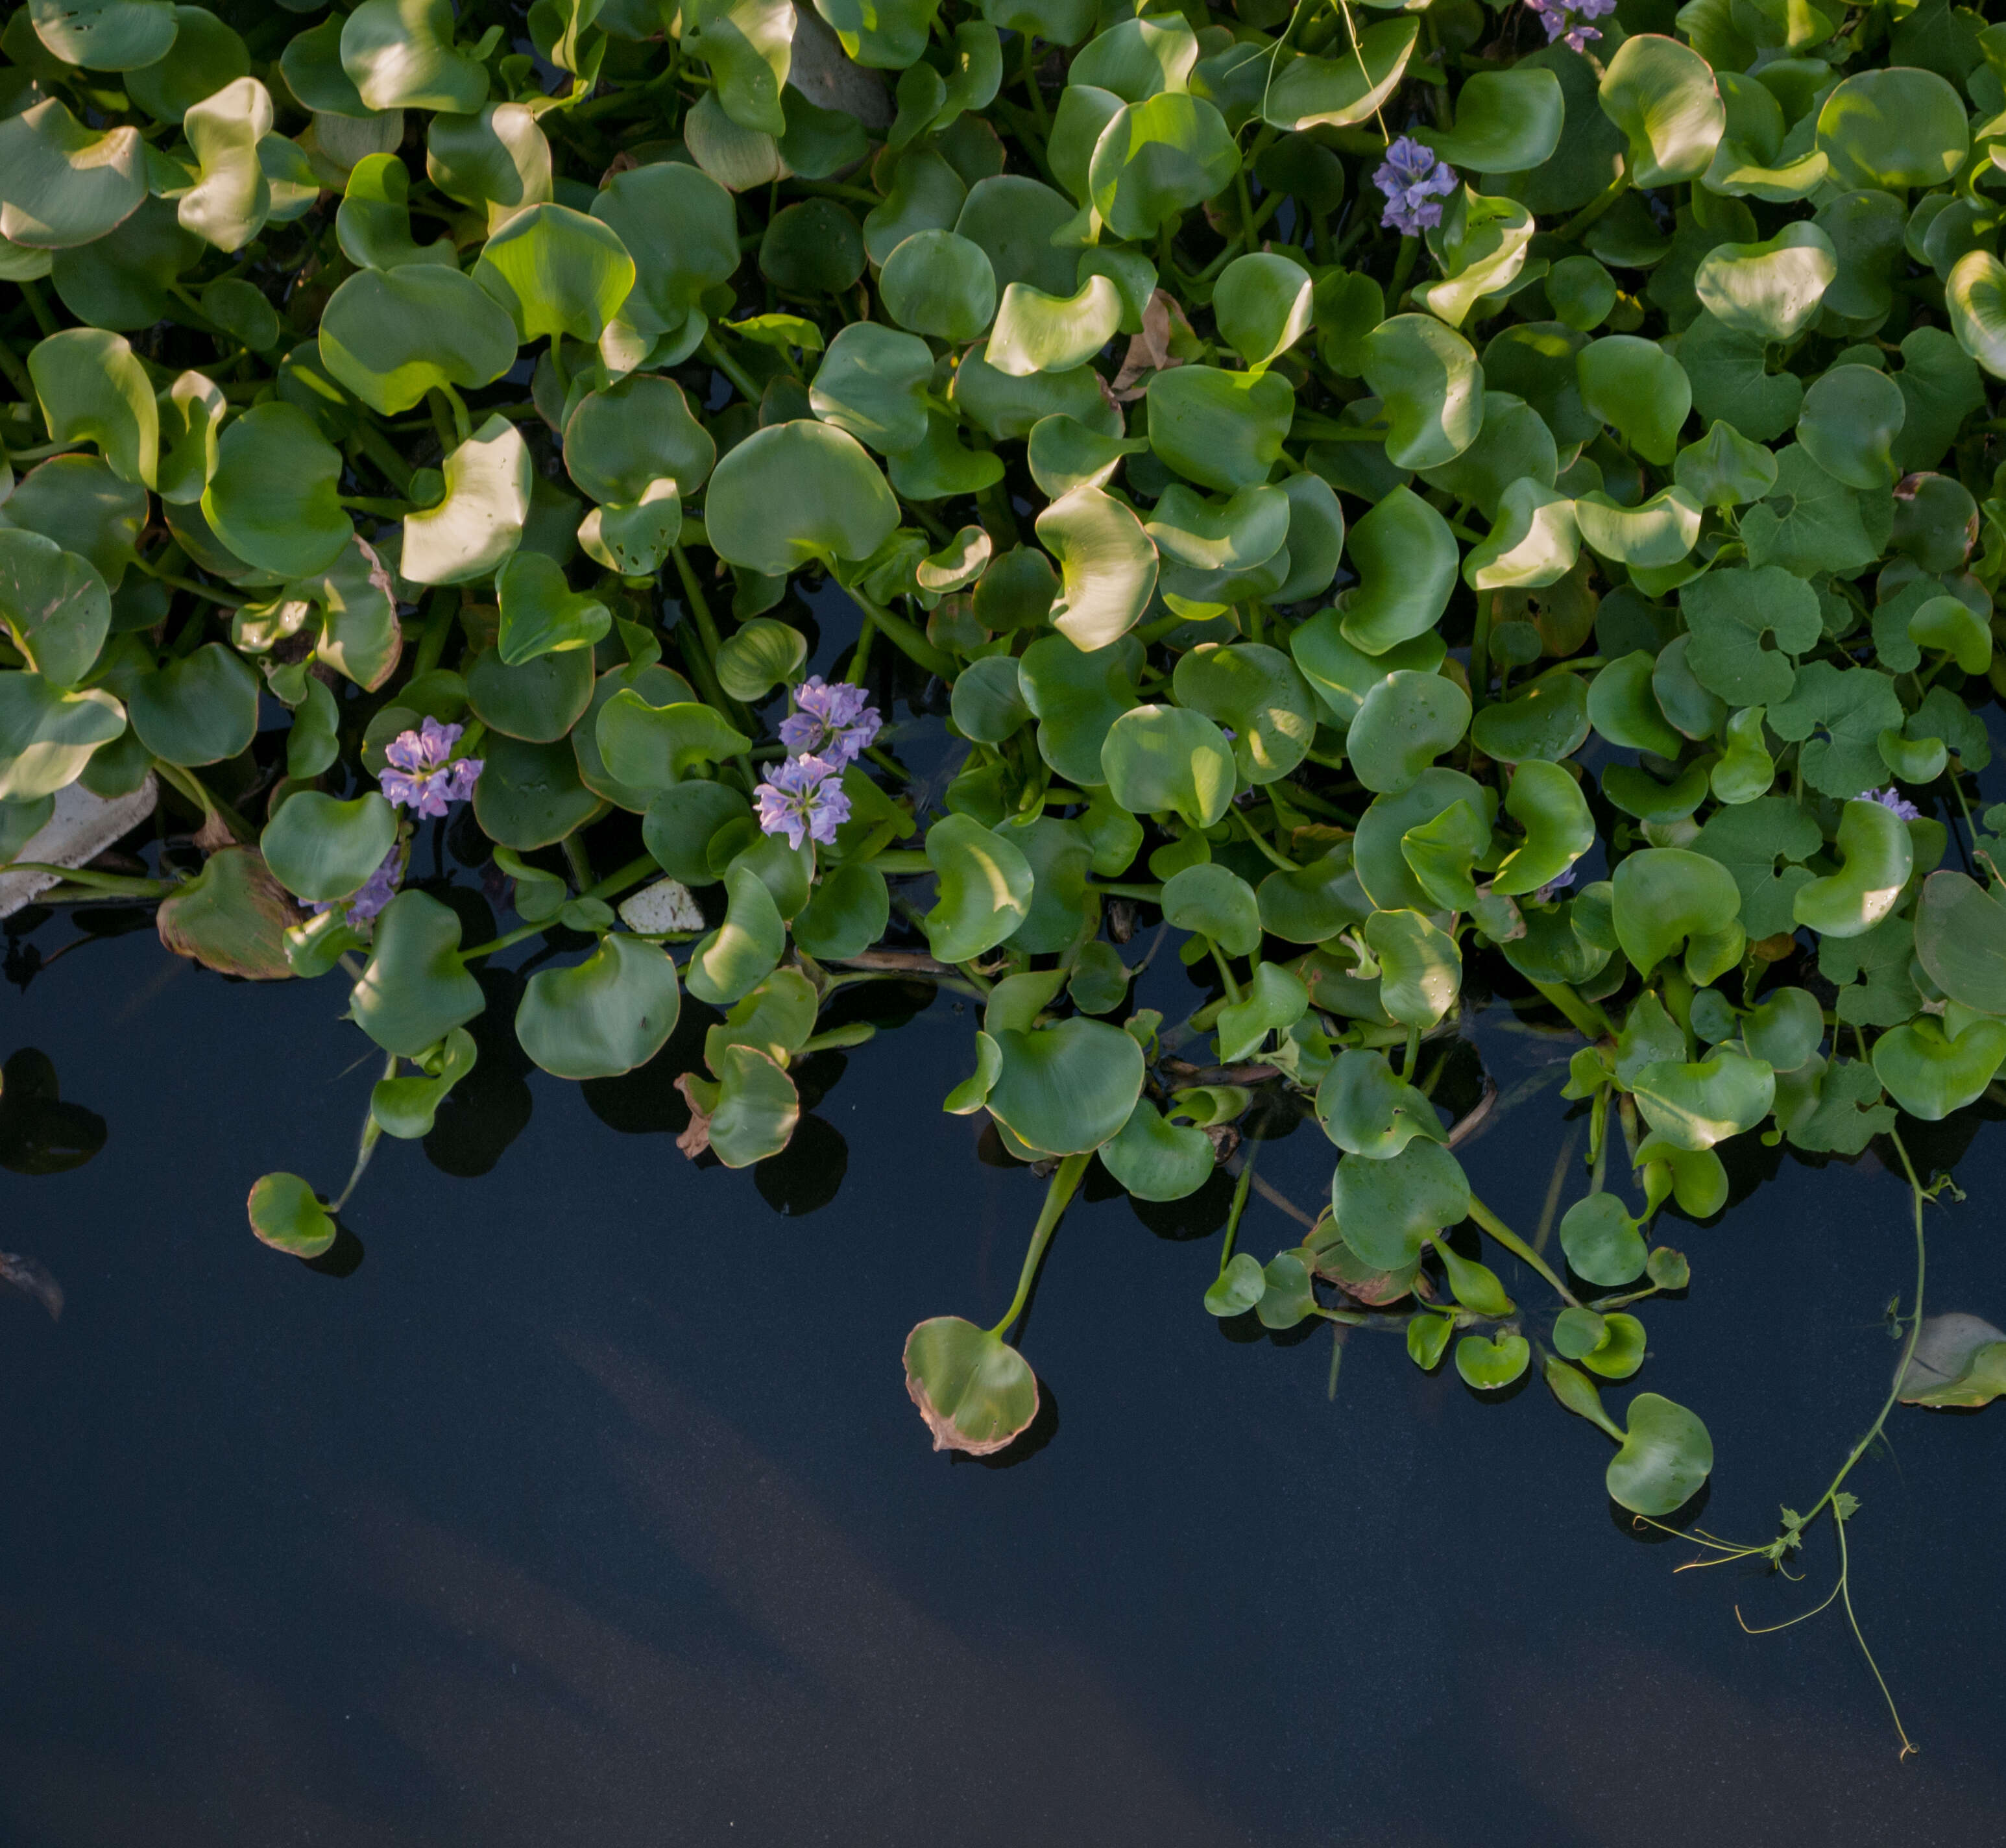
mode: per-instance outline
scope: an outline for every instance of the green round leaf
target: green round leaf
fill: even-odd
[[[1696,50],[1670,38],[1649,33],[1626,38],[1609,61],[1598,92],[1602,111],[1628,137],[1629,178],[1635,187],[1652,188],[1697,178],[1708,169],[1726,124],[1726,111],[1709,63]]]
[[[475,785],[474,812],[483,832],[497,843],[522,853],[555,844],[590,818],[600,806],[601,799],[582,783],[574,751],[566,743],[539,744],[516,740],[496,732],[483,742],[484,771]]]
[[[62,251],[90,244],[114,230],[138,209],[147,195],[143,151],[138,130],[128,125],[99,135],[78,121],[59,99],[50,98],[0,121],[0,174],[5,175],[0,198],[0,238],[31,249]]]
[[[1350,530],[1346,556],[1360,582],[1339,597],[1340,638],[1353,649],[1368,656],[1384,656],[1395,646],[1428,634],[1442,613],[1455,587],[1459,558],[1455,541],[1441,513],[1409,489],[1396,487]],[[1316,673],[1298,646],[1295,656],[1314,684],[1319,684]]]
[[[1244,880],[1223,866],[1210,861],[1184,868],[1164,884],[1161,900],[1165,920],[1173,927],[1208,936],[1230,956],[1244,956],[1253,955],[1259,949],[1262,925],[1255,894]]]
[[[1174,811],[1191,829],[1208,829],[1223,817],[1234,792],[1236,773],[1232,749],[1218,727],[1202,714],[1179,706],[1145,704],[1124,713],[1110,727],[1100,749],[1101,770],[1116,802],[1134,815]]]
[[[1199,1128],[1170,1124],[1146,1099],[1138,1098],[1128,1121],[1114,1137],[1100,1146],[1100,1159],[1115,1181],[1135,1198],[1154,1202],[1184,1199],[1202,1187],[1214,1170],[1215,1153],[1211,1142]]]
[[[256,405],[225,426],[218,441],[216,466],[202,496],[201,508],[220,539],[245,562],[289,578],[305,576],[330,568],[352,535],[353,528],[337,498],[343,460],[305,413],[286,403]]]
[[[934,1435],[935,1450],[952,1449],[976,1456],[990,1455],[1005,1448],[1032,1423],[1040,1403],[1036,1382],[1027,1362],[998,1336],[956,1317],[940,1317],[918,1324],[907,1339],[904,1355],[907,1390]]]
[[[363,0],[343,26],[340,41],[341,63],[367,107],[377,111],[406,107],[464,114],[479,109],[487,95],[489,79],[484,67],[454,45],[454,19],[450,0]]]
[[[1703,1485],[1713,1463],[1711,1439],[1703,1423],[1691,1412],[1655,1393],[1638,1393],[1628,1408],[1628,1431],[1605,1475],[1609,1495],[1626,1509],[1653,1519],[1674,1513]]]
[[[1476,440],[1484,419],[1484,375],[1473,349],[1459,333],[1430,315],[1398,315],[1377,326],[1364,342],[1364,376],[1384,405],[1384,414],[1391,427],[1385,445],[1388,458],[1402,469],[1438,467],[1459,456]]]
[[[1827,938],[1860,937],[1886,917],[1899,902],[1913,868],[1913,845],[1907,825],[1890,810],[1872,801],[1847,801],[1841,815],[1836,845],[1841,864],[1839,871],[1800,886],[1793,901],[1793,917]]]
[[[1883,1033],[1874,1044],[1872,1061],[1875,1073],[1897,1104],[1912,1116],[1927,1121],[1939,1121],[1981,1097],[2006,1059],[2006,1022],[1984,1017],[1969,1019],[1954,1039],[1946,1035],[1944,1023],[1927,1014]]]
[[[1235,373],[1193,364],[1153,373],[1147,386],[1151,449],[1164,463],[1191,481],[1228,493],[1267,480],[1293,421],[1295,396],[1285,379],[1272,373]]]
[[[307,1182],[297,1175],[282,1172],[263,1175],[252,1187],[248,1200],[248,1215],[253,1233],[263,1243],[283,1253],[304,1259],[317,1258],[329,1250],[337,1235],[337,1227]]]
[[[322,312],[318,350],[328,373],[372,409],[384,415],[399,415],[422,401],[428,391],[443,386],[478,389],[502,376],[514,362],[519,342],[508,313],[490,295],[456,269],[428,262],[409,263],[391,270],[366,269],[350,276],[336,290]]]
[[[88,560],[38,533],[0,526],[0,625],[25,659],[28,667],[54,688],[73,688],[90,673],[110,632],[113,616],[110,597],[101,575]]]
[[[1834,180],[1841,186],[1888,188],[1928,187],[1941,185],[1956,174],[1969,149],[1969,127],[1963,104],[1951,84],[1930,70],[1899,67],[1859,72],[1839,83],[1825,100],[1817,119],[1817,146],[1828,157]]]
[[[397,811],[382,796],[372,791],[344,802],[318,790],[296,790],[275,814],[259,838],[259,849],[274,877],[294,896],[308,903],[337,901],[351,896],[377,871],[396,840]]]
[[[862,234],[853,217],[833,201],[818,198],[784,206],[769,222],[758,248],[759,269],[777,288],[794,295],[836,294],[853,287],[865,269],[866,253]]]
[[[855,322],[842,328],[830,344],[811,386],[808,399],[815,416],[884,455],[913,449],[925,439],[927,426],[927,396],[934,369],[934,355],[923,339],[871,322]]]
[[[1494,1391],[1512,1384],[1523,1375],[1530,1360],[1530,1344],[1523,1336],[1500,1330],[1489,1339],[1472,1335],[1462,1337],[1457,1343],[1455,1357],[1457,1371],[1466,1385],[1476,1390]]]
[[[1007,839],[966,815],[951,814],[927,829],[924,850],[939,881],[936,904],[922,920],[935,959],[952,964],[971,959],[1012,935],[1029,913],[1033,888],[1032,871],[1021,850]]]
[[[1385,1160],[1348,1153],[1339,1160],[1334,1177],[1332,1200],[1337,1227],[1345,1243],[1359,1258],[1382,1270],[1396,1270],[1417,1260],[1424,1244],[1467,1216],[1470,1197],[1467,1181],[1455,1156],[1432,1140],[1416,1139]]]
[[[1346,752],[1357,778],[1366,788],[1379,793],[1397,793],[1410,787],[1434,759],[1452,749],[1469,728],[1472,709],[1469,696],[1458,683],[1441,675],[1396,671],[1371,687],[1347,734]]]
[[[256,733],[259,685],[256,673],[238,653],[220,642],[209,642],[185,657],[172,659],[133,685],[127,706],[134,730],[150,754],[169,763],[195,767],[235,757],[248,748]]]
[[[1614,929],[1623,952],[1639,973],[1646,975],[1690,937],[1709,935],[1726,930],[1740,910],[1740,893],[1725,867],[1705,855],[1680,849],[1643,848],[1625,857],[1614,875]]]
[[[1165,218],[1205,202],[1231,182],[1241,164],[1237,148],[1223,118],[1212,104],[1191,95],[1164,93],[1123,107],[1099,137],[1092,157],[1089,181],[1093,205],[1117,238],[1153,239]]]
[[[385,1051],[416,1058],[445,1035],[480,1013],[485,1002],[479,984],[458,955],[461,935],[459,920],[449,907],[424,892],[406,889],[393,897],[376,920],[371,959],[350,995],[350,1016]]]
[[[1702,304],[1723,326],[1768,342],[1791,340],[1817,316],[1823,298],[1839,271],[1838,255],[1825,232],[1812,222],[1797,221],[1766,242],[1719,244],[1700,262],[1693,284]]]
[[[1134,625],[1148,607],[1158,579],[1158,552],[1139,522],[1126,505],[1096,487],[1081,486],[1051,503],[1036,518],[1037,537],[1060,562],[1062,584],[1060,597],[1048,609],[1051,624],[1077,647],[1087,652],[1110,646]]]
[[[1569,1265],[1579,1277],[1599,1288],[1617,1289],[1632,1282],[1645,1272],[1648,1253],[1637,1222],[1631,1217],[1617,1195],[1607,1192],[1591,1194],[1571,1207],[1561,1221],[1558,1235]]]
[[[126,711],[110,694],[100,689],[66,692],[34,673],[0,671],[0,801],[26,804],[52,795],[77,779],[97,748],[126,730]]]
[[[997,313],[998,292],[994,268],[982,247],[949,230],[921,230],[903,240],[885,259],[878,286],[886,312],[903,328],[959,344],[980,338]]]
[[[860,561],[871,556],[899,523],[898,505],[884,477],[854,437],[820,422],[796,421],[762,428],[729,452],[715,470],[706,505],[706,530],[720,557],[753,570],[781,576],[812,561]]]
[[[612,617],[605,604],[586,594],[571,592],[561,568],[544,554],[524,550],[509,558],[496,576],[501,619],[495,656],[502,667],[516,668],[554,652],[579,653],[581,660],[589,663],[589,649],[611,632]]]
[[[488,576],[516,549],[528,519],[534,471],[526,444],[516,427],[498,412],[443,459],[445,495],[435,507],[406,516],[400,570],[414,584],[466,583]]]
[[[538,1066],[560,1077],[578,1079],[615,1076],[645,1064],[665,1044],[677,1019],[681,998],[674,963],[660,949],[621,933],[604,935],[593,954],[576,966],[540,970],[530,977],[516,1017],[516,1034],[523,1049]]]
[[[1136,1105],[1145,1075],[1142,1048],[1131,1036],[1110,1024],[1075,1016],[1045,1028],[1022,1032],[1001,1028],[993,1035],[1001,1054],[1001,1069],[987,1099],[991,1114],[1025,1145],[1053,1154],[1081,1153],[1099,1147],[1124,1129]]]

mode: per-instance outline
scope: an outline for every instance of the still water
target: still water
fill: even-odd
[[[816,1121],[775,1173],[693,1167],[676,1149],[680,1039],[650,1072],[581,1088],[524,1072],[496,1037],[429,1145],[385,1143],[346,1217],[361,1241],[328,1275],[261,1248],[244,1223],[250,1181],[280,1166],[338,1187],[375,1072],[338,980],[250,987],[175,960],[145,931],[86,942],[0,998],[0,1054],[39,1047],[107,1140],[73,1172],[0,1175],[0,1246],[39,1258],[68,1295],[60,1322],[25,1294],[0,1290],[0,1839],[12,1848],[681,1843],[1290,1845],[1966,1845],[2006,1834],[1999,1748],[2006,1413],[1896,1414],[1892,1451],[1856,1472],[1855,1603],[1922,1755],[1900,1769],[1886,1712],[1837,1612],[1778,1637],[1744,1636],[1822,1597],[1833,1565],[1826,1528],[1800,1586],[1730,1568],[1673,1576],[1691,1548],[1633,1537],[1602,1494],[1607,1441],[1533,1385],[1499,1404],[1413,1368],[1396,1339],[1353,1332],[1333,1383],[1329,1331],[1272,1337],[1205,1315],[1219,1214],[1082,1199],[1061,1225],[1022,1336],[1048,1410],[1007,1468],[934,1455],[902,1387],[902,1339],[927,1315],[998,1315],[1012,1286],[1041,1184],[981,1159],[975,1128],[938,1106],[967,1068],[973,1020],[952,997],[806,1075]],[[1759,1540],[1783,1500],[1807,1506],[1878,1404],[1893,1360],[1885,1308],[1912,1276],[1905,1191],[1868,1158],[1812,1169],[1793,1161],[1709,1226],[1664,1225],[1693,1261],[1690,1298],[1644,1308],[1653,1353],[1638,1381],[1699,1410],[1718,1453],[1704,1526]],[[1563,1139],[1564,1047],[1517,1030],[1500,1003],[1470,1029],[1502,1086],[1548,1080],[1463,1151],[1478,1191],[1512,1223],[1536,1223]],[[2005,1132],[1967,1123],[1917,1151],[1922,1162],[1977,1131],[1958,1172],[1969,1201],[1931,1213],[1931,1305],[2006,1320]],[[1262,1146],[1259,1174],[1313,1211],[1333,1156],[1313,1121]],[[1242,1239],[1262,1257],[1300,1237],[1279,1209],[1257,1197]],[[1140,1000],[1188,1011],[1188,977],[1163,956]],[[47,957],[78,935],[56,917],[30,940]],[[488,1025],[513,1012],[499,973]]]

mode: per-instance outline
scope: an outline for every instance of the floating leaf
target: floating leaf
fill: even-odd
[[[935,1451],[952,1449],[976,1456],[988,1456],[1005,1448],[1030,1424],[1037,1413],[1039,1397],[1036,1380],[1028,1364],[998,1336],[955,1317],[940,1317],[918,1324],[907,1339],[904,1355],[907,1390],[934,1435]]]
[[[287,891],[309,903],[338,901],[353,895],[375,873],[396,840],[396,810],[380,794],[371,791],[348,802],[317,790],[297,790],[276,811],[258,843],[266,865]]]
[[[252,1186],[246,1207],[252,1231],[262,1243],[288,1255],[307,1260],[321,1256],[334,1244],[338,1228],[307,1182],[297,1175],[280,1172],[264,1175]]]
[[[1918,1331],[1916,1344],[1896,1389],[1902,1403],[1932,1406],[1972,1407],[1986,1405],[2006,1391],[2006,1334],[1980,1317],[1957,1312],[1924,1318]]]
[[[370,960],[350,997],[350,1016],[385,1051],[416,1058],[456,1026],[462,1026],[481,1012],[485,1002],[480,985],[458,955],[462,927],[452,910],[424,892],[407,889],[394,896],[377,919]]]
[[[1023,1031],[1000,1029],[993,1035],[1001,1054],[1001,1068],[986,1100],[991,1114],[1027,1146],[1055,1155],[1082,1153],[1101,1146],[1121,1132],[1134,1111],[1145,1075],[1142,1049],[1131,1036],[1105,1023],[1074,1016],[1046,1028]]]
[[[530,977],[516,1017],[516,1034],[524,1051],[543,1069],[573,1080],[615,1076],[646,1063],[666,1043],[679,1016],[680,993],[673,963],[659,948],[617,932],[603,936],[595,952],[579,965],[540,970]]]

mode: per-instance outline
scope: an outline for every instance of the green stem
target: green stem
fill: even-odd
[[[156,759],[153,767],[157,775],[191,801],[197,804],[206,819],[212,815],[219,815],[240,840],[254,840],[259,833],[231,805],[216,796],[189,770]]]
[[[845,583],[844,590],[882,633],[909,658],[930,673],[950,681],[957,672],[952,659],[929,642],[917,625],[873,602],[858,586]]]
[[[220,607],[234,610],[245,607],[245,600],[219,593],[195,580],[155,568],[135,554],[128,554],[143,571],[157,581]]]
[[[607,901],[660,870],[659,863],[653,854],[645,853],[593,883],[580,896]]]
[[[1015,1295],[1005,1316],[988,1332],[998,1339],[1006,1334],[1022,1314],[1051,1237],[1082,1175],[1089,1157],[1087,1153],[1065,1156],[1049,1181],[1045,1199],[1027,1250]]]
[[[367,420],[359,424],[355,437],[357,445],[402,496],[408,493],[414,471],[388,439]]]
[[[438,667],[459,605],[458,592],[444,588],[433,593],[414,664],[414,679],[429,673]]]
[[[56,876],[64,882],[94,889],[107,894],[157,899],[166,896],[178,889],[178,882],[111,875],[79,868],[69,868],[49,863],[18,860],[0,864],[0,876],[14,873]]]
[[[1469,1204],[1469,1216],[1487,1234],[1539,1274],[1570,1306],[1580,1307],[1578,1301],[1540,1255],[1473,1195]]]
[[[1888,1707],[1902,1746],[1897,1762],[1918,1750],[1907,1736],[1892,1695],[1865,1640],[1852,1607],[1849,1592],[1849,1565],[1846,1540],[1844,1518],[1835,1508],[1835,1528],[1840,1558],[1839,1589],[1849,1624]]]
[[[750,403],[755,406],[761,402],[763,393],[737,363],[724,350],[713,333],[706,333],[701,344],[703,352]]]
[[[1501,605],[1501,592],[1493,591],[1488,597],[1479,597],[1469,666],[1469,689],[1473,710],[1480,709],[1487,699],[1490,676],[1489,649],[1491,628]]]
[[[1620,157],[1618,170],[1610,186],[1554,234],[1556,241],[1566,242],[1575,238],[1617,202],[1630,184],[1627,157]]]
[[[462,960],[494,954],[531,937],[540,935],[548,928],[547,922],[523,925],[498,938],[458,952]]]
[[[1268,842],[1265,836],[1255,829],[1243,812],[1237,809],[1230,809],[1229,815],[1246,837],[1278,869],[1290,871],[1301,870],[1297,864],[1288,858]]]
[[[1237,1232],[1253,1181],[1255,1160],[1259,1144],[1248,1144],[1248,1152],[1237,1177],[1231,1202],[1219,1262],[1219,1272],[1223,1276],[1234,1254]]]
[[[1802,1525],[1807,1526],[1831,1502],[1849,1474],[1878,1437],[1899,1399],[1901,1385],[1912,1360],[1922,1322],[1926,1267],[1926,1242],[1923,1216],[1925,1195],[1899,1132],[1891,1128],[1887,1134],[1899,1155],[1911,1188],[1916,1260],[1915,1297],[1909,1332],[1888,1396],[1876,1420],[1855,1445],[1822,1495],[1806,1514]]]
[[[1144,883],[1088,881],[1089,889],[1113,896],[1128,898],[1146,903],[1158,903],[1161,899],[1162,885]]]
[[[1237,1005],[1242,999],[1241,990],[1225,956],[1216,942],[1208,935],[1203,939],[1222,978],[1230,1002]]]
[[[1590,1040],[1616,1037],[1615,1030],[1598,1004],[1587,1000],[1565,984],[1533,981],[1533,987]]]
[[[60,323],[50,309],[45,295],[34,280],[23,280],[17,284],[44,336],[52,336],[60,331]]]
[[[39,403],[31,376],[18,356],[15,354],[9,342],[0,339],[0,373],[3,373],[23,402],[32,407]]]
[[[1040,140],[1049,139],[1051,120],[1036,73],[1035,40],[1033,34],[1027,31],[1022,33],[1021,77],[1039,128]]]

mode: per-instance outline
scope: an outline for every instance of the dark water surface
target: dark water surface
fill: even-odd
[[[932,1455],[899,1369],[906,1329],[936,1312],[992,1320],[1009,1297],[1040,1184],[978,1160],[975,1128],[938,1108],[969,1065],[972,1019],[951,1000],[820,1069],[814,1155],[766,1181],[686,1161],[665,1079],[584,1088],[511,1074],[490,1044],[480,1096],[436,1147],[461,1177],[389,1141],[347,1215],[368,1255],[340,1279],[262,1249],[245,1227],[247,1187],[275,1167],[340,1185],[376,1062],[341,1011],[343,984],[234,985],[167,956],[146,932],[85,945],[0,1002],[0,1054],[39,1046],[109,1140],[76,1172],[0,1177],[0,1247],[39,1258],[69,1294],[63,1319],[0,1290],[0,1839],[10,1848],[681,1843],[1306,1845],[1969,1845],[2006,1836],[1999,1741],[2006,1414],[1896,1414],[1893,1452],[1856,1472],[1855,1603],[1922,1755],[1899,1769],[1887,1712],[1837,1611],[1779,1637],[1744,1636],[1822,1597],[1834,1561],[1822,1526],[1800,1586],[1729,1568],[1673,1576],[1690,1547],[1633,1538],[1602,1494],[1607,1442],[1533,1385],[1501,1405],[1415,1370],[1395,1339],[1353,1333],[1332,1396],[1330,1334],[1251,1338],[1202,1311],[1219,1240],[1161,1236],[1121,1199],[1075,1204],[1057,1237],[1022,1342],[1058,1410],[1036,1452],[1008,1469]],[[1880,1401],[1895,1352],[1881,1318],[1913,1275],[1905,1191],[1873,1161],[1783,1170],[1709,1227],[1665,1223],[1695,1266],[1690,1301],[1645,1306],[1654,1353],[1637,1382],[1693,1406],[1709,1423],[1719,1459],[1703,1525],[1760,1540],[1782,1500],[1808,1506]],[[1534,1225],[1563,1139],[1561,1048],[1494,1020],[1477,1030],[1504,1083],[1550,1064],[1551,1082],[1464,1151],[1477,1191],[1513,1224]],[[1930,1306],[2006,1319],[2005,1132],[1987,1125],[1958,1170],[1970,1200],[1932,1213]],[[1334,1155],[1312,1122],[1263,1149],[1261,1174],[1313,1209]],[[1262,1257],[1300,1234],[1257,1199],[1244,1237]],[[481,1129],[528,1120],[498,1158]]]

